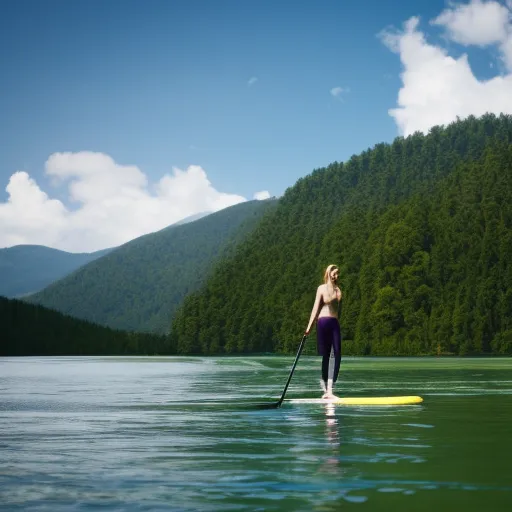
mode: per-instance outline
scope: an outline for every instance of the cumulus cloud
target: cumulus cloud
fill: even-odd
[[[263,200],[268,199],[270,198],[270,194],[268,190],[267,192],[266,190],[264,191],[256,192],[253,197],[257,200]]]
[[[18,171],[12,175],[6,188],[8,200],[0,204],[0,248],[20,244],[41,244],[73,252],[87,252],[119,245],[144,234],[158,230],[196,213],[208,211],[213,212],[247,200],[243,196],[219,192],[213,187],[205,172],[200,166],[192,165],[185,170],[174,168],[155,183],[149,183],[146,175],[136,166],[118,164],[107,154],[88,152],[51,154],[46,163],[45,174],[53,179],[54,184],[64,184],[67,188],[69,202],[75,208],[68,208],[62,201],[50,198],[26,172]]]
[[[400,133],[406,136],[416,131],[427,132],[434,125],[443,125],[470,115],[480,116],[487,112],[498,113],[512,113],[512,73],[496,76],[488,80],[478,80],[472,72],[466,53],[458,58],[450,57],[445,49],[428,43],[423,33],[418,28],[420,19],[414,16],[406,22],[402,31],[393,32],[386,30],[379,35],[388,48],[399,55],[403,68],[401,75],[403,84],[398,95],[398,107],[389,110],[389,114],[394,118]],[[489,21],[474,20],[474,10],[471,16],[459,6],[444,12],[434,20],[437,24],[444,24],[448,27],[456,27],[456,34],[459,39],[466,35],[465,41],[469,41],[469,36],[464,27],[468,27],[475,31],[481,26],[480,36],[473,35],[473,42],[491,41],[488,24],[495,28],[499,25],[496,20],[497,16],[485,18]],[[480,9],[480,2],[472,2],[471,9]],[[471,21],[461,22],[458,16]]]
[[[448,37],[452,40],[465,46],[474,45],[481,47],[485,47],[493,44],[498,46],[507,69],[512,71],[512,2],[507,2],[507,6],[493,0],[487,2],[480,0],[473,0],[468,4],[456,4],[444,10],[438,17],[431,21],[431,24],[444,27]]]
[[[464,45],[471,45],[486,46],[492,44],[501,42],[507,38],[509,34],[510,11],[507,7],[495,1],[489,1],[473,0],[468,4],[456,4],[444,10],[438,17],[431,21],[431,24],[443,26],[447,31],[450,38],[454,41]]]
[[[250,78],[247,83],[249,87],[250,87],[255,84],[258,79],[258,78],[254,76]]]

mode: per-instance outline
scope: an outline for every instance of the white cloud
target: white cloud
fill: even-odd
[[[454,41],[464,45],[473,45],[484,46],[504,41],[508,35],[508,28],[510,17],[510,11],[503,5],[496,1],[489,1],[473,0],[468,4],[456,4],[449,8],[444,10],[438,17],[431,21],[432,24],[443,26],[447,29],[449,37]]]
[[[330,92],[331,95],[336,98],[340,98],[341,96],[344,92],[348,92],[348,88],[345,88],[338,86],[331,89]]]
[[[12,175],[6,189],[9,195],[8,201],[0,204],[0,246],[4,247],[26,243],[54,245],[58,239],[59,233],[64,227],[67,222],[68,213],[61,201],[49,198],[29,176],[26,172],[17,171]]]
[[[266,190],[264,191],[256,192],[253,197],[257,200],[263,200],[268,199],[270,198],[270,194],[268,190],[267,192]]]
[[[61,201],[50,198],[26,172],[18,171],[12,175],[7,186],[8,200],[0,205],[0,248],[20,244],[41,244],[74,252],[87,252],[118,245],[144,234],[161,229],[181,219],[200,212],[209,211],[213,212],[247,200],[239,195],[223,193],[215,190],[202,167],[191,165],[185,170],[173,168],[172,173],[166,174],[153,184],[149,184],[146,176],[138,167],[121,165],[105,154],[89,152],[51,154],[46,163],[45,172],[57,182],[66,183],[70,201],[76,204],[76,209],[69,209]]]
[[[502,58],[508,70],[512,71],[512,30],[511,28],[507,39],[501,43],[500,48],[502,54]]]
[[[427,132],[433,126],[446,124],[455,121],[457,117],[464,118],[470,115],[480,116],[487,112],[498,113],[512,113],[512,74],[497,76],[488,80],[478,80],[471,70],[466,53],[457,59],[448,55],[445,49],[428,43],[422,32],[418,30],[419,18],[414,17],[405,22],[403,31],[394,33],[386,31],[380,34],[383,42],[394,52],[399,54],[403,67],[401,75],[403,85],[398,94],[398,107],[389,110],[389,114],[394,118],[400,133],[406,136],[416,131]]]
[[[250,78],[247,83],[249,87],[250,87],[255,84],[258,79],[258,78],[254,76]]]
[[[506,6],[494,0],[489,1],[473,0],[468,4],[455,4],[441,13],[438,17],[431,21],[431,24],[442,26],[446,29],[447,35],[450,39],[465,46],[474,45],[483,47],[495,44],[499,49],[503,60],[508,70],[512,70],[512,2],[508,1]]]

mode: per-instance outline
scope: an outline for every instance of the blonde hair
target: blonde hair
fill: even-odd
[[[333,270],[339,270],[339,268],[338,266],[334,264],[330,264],[326,269],[324,275],[324,284],[328,284],[330,281],[330,275]],[[338,286],[340,289],[340,297],[344,296],[341,290],[341,288],[338,284]]]

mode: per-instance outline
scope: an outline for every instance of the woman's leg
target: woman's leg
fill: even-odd
[[[321,375],[322,379],[321,383],[324,394],[327,390],[327,384],[329,376],[329,364],[332,345],[332,330],[330,324],[330,318],[319,318],[317,322],[317,353],[322,356]]]
[[[330,352],[328,354],[324,354],[322,358],[322,378],[323,382],[327,385],[327,383],[329,375]]]
[[[334,354],[334,367],[333,382],[336,383],[338,376],[340,368],[341,360],[341,332],[340,327],[338,322],[337,328],[333,330],[332,337],[333,335],[333,341],[332,345]]]

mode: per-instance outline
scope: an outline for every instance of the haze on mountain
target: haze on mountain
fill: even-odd
[[[169,330],[172,317],[175,310],[187,294],[199,288],[213,268],[219,258],[227,255],[253,228],[264,214],[271,211],[276,203],[275,199],[244,202],[189,222],[185,224],[173,225],[156,232],[139,237],[117,248],[102,258],[86,265],[38,293],[26,298],[30,302],[39,304],[77,318],[118,329],[164,333]]]
[[[72,253],[40,245],[18,245],[12,247],[0,249],[0,295],[11,298],[22,297],[39,291],[54,282],[69,274],[80,267],[109,253],[112,249],[106,249],[89,253]]]

